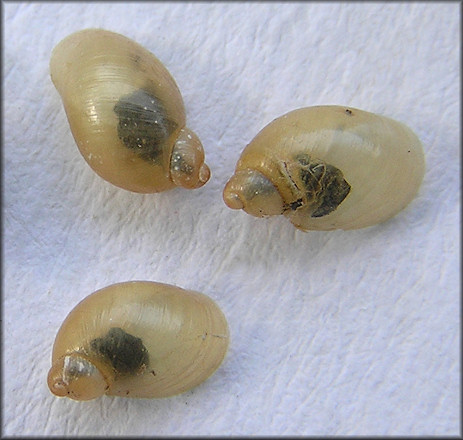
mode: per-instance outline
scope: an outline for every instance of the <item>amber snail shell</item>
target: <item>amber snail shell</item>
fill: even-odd
[[[57,333],[52,352],[52,366],[48,375],[48,385],[52,393],[61,397],[66,396],[75,400],[89,400],[105,395],[140,398],[156,398],[172,396],[187,391],[207,379],[221,364],[226,354],[229,342],[229,332],[225,317],[215,302],[204,294],[165,284],[145,281],[130,281],[111,285],[95,292],[84,299],[70,312]]]
[[[356,229],[371,226],[389,219],[403,209],[416,196],[424,175],[425,163],[423,148],[417,136],[405,125],[392,119],[354,108],[331,105],[327,106],[316,106],[294,110],[274,120],[260,131],[242,152],[234,174],[226,184],[223,194],[224,201],[231,209],[242,209],[253,216],[262,217],[281,214],[287,217],[296,228],[304,231],[313,230]]]
[[[51,78],[62,99],[71,130],[80,152],[93,170],[104,179],[119,187],[135,192],[152,193],[164,191],[178,186],[190,189],[201,187],[210,178],[210,170],[204,162],[204,151],[198,136],[185,126],[186,118],[183,100],[177,85],[168,71],[154,55],[135,42],[119,34],[100,29],[87,29],[72,34],[61,41],[53,50],[50,62]]]

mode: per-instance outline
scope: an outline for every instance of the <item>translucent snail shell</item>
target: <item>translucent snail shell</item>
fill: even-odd
[[[204,153],[202,145],[196,134],[185,126],[186,118],[183,100],[174,79],[156,57],[137,43],[119,34],[100,29],[87,29],[70,35],[60,42],[53,50],[50,62],[51,78],[62,99],[72,133],[82,155],[93,170],[104,179],[119,187],[135,192],[144,193],[160,192],[178,186],[190,189],[201,187],[210,178],[210,170],[204,162]]]
[[[166,284],[144,281],[133,281],[111,285],[95,292],[80,302],[69,314],[59,329],[53,346],[52,365],[48,375],[48,385],[52,393],[59,397],[66,396],[75,400],[90,400],[105,394],[115,396],[143,398],[157,398],[171,396],[187,391],[207,379],[221,364],[226,354],[229,342],[229,332],[225,317],[213,300],[202,294]]]
[[[304,231],[311,230],[356,229],[370,226],[385,221],[399,212],[416,196],[424,175],[425,163],[423,148],[417,136],[405,125],[389,118],[353,108],[332,105],[303,108],[292,111],[276,119],[261,130],[242,152],[234,174],[227,183],[223,192],[224,201],[231,209],[242,209],[249,214],[259,217],[282,214],[287,217],[296,228]]]

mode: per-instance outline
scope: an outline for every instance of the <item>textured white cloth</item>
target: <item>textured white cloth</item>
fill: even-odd
[[[460,399],[459,390],[459,158],[459,3],[450,3],[162,3],[9,3],[4,3],[4,132],[3,435],[458,435]],[[243,148],[271,120],[295,108],[323,104],[348,105],[391,117],[407,124],[423,142],[428,168],[418,197],[392,220],[364,230],[302,233],[283,218],[258,219],[226,207],[221,193]],[[66,35],[86,27],[100,27],[127,35],[151,51],[164,63],[178,84],[186,104],[188,125],[203,142],[212,177],[203,188],[192,191],[179,189],[145,196],[122,190],[99,178],[85,162],[74,143],[59,95],[50,80],[48,64],[52,48]],[[202,385],[177,397],[154,400],[105,397],[84,403],[54,397],[45,385],[54,337],[64,318],[79,301],[98,288],[117,282],[136,279],[164,282],[203,292],[216,300],[229,321],[231,346],[222,367]]]

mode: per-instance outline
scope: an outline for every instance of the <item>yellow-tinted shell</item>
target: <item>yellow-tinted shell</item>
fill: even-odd
[[[147,193],[159,192],[178,186],[190,189],[201,187],[209,180],[210,172],[204,161],[203,147],[197,136],[185,126],[186,119],[183,101],[179,90],[172,76],[155,56],[135,42],[121,35],[101,29],[87,29],[70,35],[60,42],[53,51],[50,63],[51,78],[61,96],[73,136],[81,153],[92,169],[104,179],[115,185],[134,192]]]
[[[276,119],[264,128],[243,151],[237,164],[235,173],[228,182],[224,190],[224,201],[231,209],[242,209],[252,215],[259,217],[283,214],[298,228],[305,231],[311,230],[356,229],[383,222],[398,213],[415,197],[424,176],[425,163],[422,145],[414,133],[403,124],[389,118],[349,107],[333,106],[315,106],[295,110]]]
[[[69,314],[58,331],[53,347],[52,366],[48,375],[48,385],[53,394],[79,400],[89,400],[105,394],[124,397],[153,398],[172,396],[186,391],[206,380],[219,366],[224,358],[229,344],[229,331],[224,315],[212,299],[200,293],[186,290],[170,285],[144,281],[134,281],[111,285],[95,292],[79,303]]]

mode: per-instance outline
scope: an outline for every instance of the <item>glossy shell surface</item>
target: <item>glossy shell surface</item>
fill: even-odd
[[[146,193],[160,192],[179,186],[190,189],[205,185],[211,173],[204,161],[204,151],[200,141],[194,132],[185,127],[186,119],[183,100],[176,83],[162,63],[150,52],[135,42],[119,34],[100,29],[87,29],[72,34],[64,39],[54,48],[50,62],[51,78],[62,99],[71,130],[80,152],[92,169],[104,179],[119,187],[135,192]]]
[[[203,294],[160,283],[144,281],[134,281],[111,285],[97,291],[80,302],[68,315],[58,332],[53,346],[52,365],[48,377],[49,388],[56,396],[66,396],[76,400],[89,400],[104,394],[123,397],[152,398],[168,397],[187,391],[207,379],[221,364],[226,354],[229,342],[229,332],[225,317],[213,300]]]
[[[295,227],[304,231],[311,230],[356,229],[371,226],[389,219],[407,206],[417,193],[424,175],[425,163],[423,148],[417,136],[405,125],[392,119],[350,107],[334,106],[316,106],[294,110],[276,119],[265,127],[244,149],[237,164],[235,173],[224,188],[224,201],[232,209],[243,209],[250,214],[259,217],[281,214],[289,218]]]

